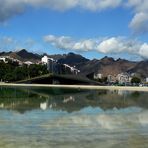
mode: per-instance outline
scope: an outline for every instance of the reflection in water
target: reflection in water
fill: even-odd
[[[45,103],[40,103],[40,107],[42,110],[46,110],[48,107],[48,102],[43,102]]]
[[[92,90],[68,89],[42,88],[17,88],[1,87],[0,92],[0,147],[7,148],[12,147],[25,147],[29,148],[36,147],[47,147],[73,148],[77,147],[115,148],[115,147],[122,148],[128,147],[133,148],[147,148],[148,142],[148,93],[144,92],[115,91],[103,90],[98,91]]]
[[[3,88],[2,90],[1,88],[0,99],[0,107],[1,109],[14,110],[23,113],[30,110],[37,109],[41,108],[39,109],[45,110],[49,108],[55,110],[60,110],[69,112],[79,111],[87,107],[97,108],[98,107],[104,110],[120,109],[130,107],[148,108],[148,98],[147,100],[148,94],[144,92],[140,93],[141,92],[118,91],[117,90],[113,91],[105,90],[98,91],[94,90],[88,91],[75,90],[71,90],[47,88],[42,89],[40,88],[29,89],[23,88],[17,89],[19,88]]]

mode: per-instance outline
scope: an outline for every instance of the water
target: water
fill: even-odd
[[[115,91],[101,90],[100,91],[92,90],[69,89],[69,90],[64,89],[46,88],[28,88],[0,87],[0,148],[148,148],[148,93],[144,92]]]

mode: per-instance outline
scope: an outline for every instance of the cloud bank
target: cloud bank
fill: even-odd
[[[82,51],[96,51],[100,53],[107,54],[115,54],[126,53],[133,55],[137,55],[143,58],[148,59],[148,43],[142,43],[139,41],[133,39],[129,39],[125,37],[114,37],[108,38],[90,39],[76,40],[70,37],[64,36],[60,36],[60,37],[52,35],[51,35],[44,36],[43,41],[54,46],[57,48],[65,50]]]
[[[4,22],[11,18],[24,12],[30,7],[35,8],[44,8],[52,10],[61,11],[66,11],[72,9],[81,9],[91,11],[95,11],[99,12],[107,9],[113,9],[118,7],[122,7],[126,9],[130,8],[129,9],[133,12],[133,17],[131,21],[129,23],[129,27],[135,34],[139,34],[143,33],[148,32],[148,6],[148,0],[0,0],[0,22]]]
[[[77,8],[92,11],[101,11],[107,9],[111,9],[122,6],[123,7],[126,9],[127,7],[133,10],[133,13],[134,15],[130,23],[129,22],[129,26],[133,31],[135,33],[141,33],[148,32],[148,14],[147,16],[148,10],[148,0],[0,0],[0,22],[3,22],[7,20],[12,17],[22,13],[26,10],[27,10],[27,7],[43,8],[54,9],[52,10],[63,11],[68,11],[66,10]]]
[[[134,15],[130,23],[129,22],[129,26],[133,31],[135,33],[143,33],[148,32],[148,14],[147,16],[148,10],[148,0],[0,0],[0,22],[3,22],[14,16],[15,16],[24,12],[28,7],[43,8],[51,9],[59,11],[67,11],[67,10],[76,8],[81,9],[92,11],[100,11],[108,9],[113,9],[119,7],[124,7],[125,9],[129,8],[133,11],[133,15]]]
[[[70,51],[70,50],[78,52],[82,52],[95,51],[99,53],[106,54],[111,54],[115,55],[124,54],[128,54],[131,56],[138,56],[144,59],[148,59],[148,43],[144,42],[141,42],[135,39],[130,39],[126,37],[113,37],[99,38],[79,39],[75,39],[71,37],[67,36],[62,36],[46,35],[48,36],[44,36],[43,39],[44,42],[39,43],[37,42],[33,39],[29,38],[24,41],[15,39],[11,37],[8,36],[0,37],[0,49],[7,51],[14,50],[22,49],[24,48],[33,50],[33,51],[39,48],[41,49],[45,49],[42,47],[48,47],[48,44],[53,46],[57,48],[57,49],[66,50]]]
[[[56,10],[60,11],[64,11],[75,8],[80,7],[78,8],[85,9],[93,11],[99,11],[110,8],[114,8],[120,5],[122,1],[122,0],[86,0],[88,1],[84,0],[0,0],[0,20],[1,22],[6,20],[25,11],[26,10],[28,6],[33,7],[40,8],[42,7]]]

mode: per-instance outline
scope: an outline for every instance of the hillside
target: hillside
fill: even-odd
[[[129,70],[127,71],[130,73],[136,73],[140,75],[140,76],[144,78],[147,77],[148,77],[148,59],[147,61],[143,61],[139,62],[136,66]]]
[[[32,53],[27,51],[28,50],[23,49],[22,50],[14,52],[10,51],[11,52],[2,52],[1,51],[0,56],[9,56],[13,58],[17,59],[24,62],[24,61],[28,61],[28,60],[33,62],[40,61],[41,57],[41,55]]]
[[[52,55],[48,55],[48,57],[50,57],[56,60],[60,63],[63,64],[67,64],[71,66],[74,66],[78,64],[83,63],[90,61],[91,60],[87,59],[84,57],[78,54],[72,53],[71,52],[67,54],[63,54],[59,55],[61,54]]]
[[[48,57],[50,57],[58,61],[59,63],[66,64],[73,66],[74,66],[81,71],[80,74],[82,75],[86,75],[94,72],[95,73],[100,73],[104,75],[104,76],[111,75],[116,75],[123,72],[134,73],[136,73],[142,77],[148,77],[148,61],[144,61],[136,62],[130,61],[123,59],[118,59],[116,60],[110,57],[107,57],[107,56],[101,59],[96,59],[90,60],[86,58],[81,55],[73,53],[70,53],[66,54],[62,54],[48,55]],[[28,60],[33,62],[40,61],[43,55],[41,55],[29,52],[26,50],[25,49],[15,52],[2,52],[1,51],[0,56],[9,56],[20,60],[24,62],[24,61],[28,61]]]
[[[116,75],[120,73],[128,71],[128,70],[133,68],[138,64],[135,62],[133,62],[126,60],[121,59],[115,60],[113,58],[107,57],[105,57],[99,60],[95,59],[87,62],[84,64],[80,64],[76,66],[81,70],[81,73],[86,74],[92,73],[92,72],[96,73],[100,73],[104,75],[105,76],[112,74],[110,75]]]

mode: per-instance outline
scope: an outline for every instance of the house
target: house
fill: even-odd
[[[148,76],[146,79],[146,83],[148,83]]]
[[[27,61],[23,63],[29,66],[33,64],[34,64],[34,63],[30,61]]]
[[[57,63],[53,58],[49,58],[48,56],[44,56],[41,60],[42,63],[47,65],[47,70],[51,73],[56,73],[56,69]]]
[[[63,64],[65,68],[65,72],[66,70],[68,73],[68,70],[70,74],[75,74],[76,75],[81,71],[79,70],[74,67],[70,66],[67,64]]]
[[[46,56],[45,56],[43,57],[42,57],[41,61],[43,64],[47,64],[48,63],[48,59],[50,59]]]
[[[0,61],[4,61],[2,62],[6,63],[6,58],[4,57],[0,57]]]
[[[98,74],[94,74],[94,79],[102,79],[103,75],[99,73]]]
[[[116,76],[110,75],[107,76],[107,81],[110,83],[116,83],[117,79],[116,80]]]
[[[7,63],[10,61],[14,63],[18,63],[18,65],[22,65],[22,62],[20,60],[13,58],[9,56],[1,56],[0,59],[0,61],[4,61],[2,62]]]
[[[130,76],[128,73],[122,73],[117,75],[117,81],[120,83],[118,84],[123,84],[130,83],[132,78]]]

